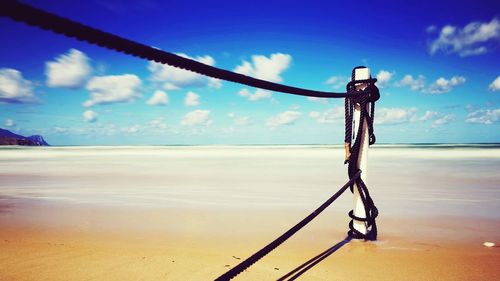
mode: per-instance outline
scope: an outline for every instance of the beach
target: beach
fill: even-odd
[[[0,147],[0,280],[213,280],[261,248],[294,225],[325,201],[348,180],[342,145],[299,145],[295,146],[142,146],[120,147]],[[500,247],[483,247],[483,242],[490,241],[500,245],[500,145],[376,145],[370,148],[368,170],[363,175],[381,215],[378,219],[379,239],[375,242],[351,241],[303,274],[298,280],[496,280],[500,274]],[[241,274],[234,280],[275,280],[344,239],[348,228],[348,212],[352,206],[352,194],[348,190],[312,222],[275,250]]]

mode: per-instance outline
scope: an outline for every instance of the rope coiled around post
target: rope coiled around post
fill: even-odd
[[[353,69],[351,81],[347,84],[346,89],[348,94],[345,100],[345,131],[346,159],[344,163],[348,164],[348,174],[350,179],[360,172],[359,165],[359,158],[363,135],[362,134],[365,121],[367,126],[369,145],[375,144],[376,140],[373,125],[374,121],[375,103],[380,97],[379,89],[373,84],[378,80],[370,78],[363,80],[355,80],[355,70],[366,67],[361,66]],[[377,230],[376,219],[378,215],[378,210],[373,201],[366,185],[361,177],[357,177],[350,188],[353,193],[355,184],[364,206],[366,218],[356,217],[352,209],[349,213],[350,220],[348,235],[353,239],[377,240]],[[360,114],[358,128],[352,145],[353,133],[353,119],[355,106],[360,108]],[[362,222],[366,225],[367,232],[363,233],[354,228],[354,220]],[[359,84],[366,84],[365,89],[356,89]]]

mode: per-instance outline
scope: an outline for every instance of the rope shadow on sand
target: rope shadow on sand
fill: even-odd
[[[353,239],[348,236],[346,238],[328,249],[316,256],[312,258],[304,263],[283,276],[276,280],[278,281],[290,281],[296,279],[316,265],[329,256]]]

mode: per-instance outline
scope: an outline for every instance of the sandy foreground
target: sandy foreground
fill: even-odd
[[[45,207],[36,211],[44,211],[60,224],[34,223],[23,225],[13,223],[1,225],[0,244],[0,274],[2,280],[212,280],[272,240],[303,216],[300,212],[267,211],[256,212],[242,211],[238,212],[191,210],[127,210],[68,207]],[[300,280],[497,280],[500,273],[500,251],[497,247],[487,248],[481,245],[486,238],[499,239],[500,222],[492,220],[474,220],[459,218],[436,219],[386,219],[379,221],[381,232],[378,242],[350,242],[301,276]],[[275,280],[343,239],[347,221],[340,213],[328,212],[234,280]]]
[[[342,154],[337,151],[318,149],[312,151],[289,148],[285,151],[221,152],[213,149],[178,155],[178,150],[155,153],[114,151],[90,154],[60,151],[47,151],[33,158],[25,151],[0,154],[0,280],[213,280],[268,243],[304,217],[343,184],[343,166],[332,161]],[[374,161],[370,175],[372,192],[381,212],[379,223],[379,242],[351,241],[303,274],[298,280],[498,280],[500,273],[500,247],[482,247],[484,241],[500,242],[499,194],[498,151],[490,150],[486,154],[465,153],[452,157],[443,151],[426,154],[392,150],[372,153],[371,159],[388,159],[392,161]],[[298,266],[344,239],[347,229],[350,194],[346,194],[301,231],[234,280],[276,280]],[[196,172],[195,176],[185,175],[188,168]],[[473,193],[476,184],[484,188]],[[280,163],[281,169],[268,171]],[[451,170],[462,171],[450,177]],[[395,173],[383,174],[387,169]],[[103,167],[113,167],[103,172]]]

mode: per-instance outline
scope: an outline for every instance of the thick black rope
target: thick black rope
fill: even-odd
[[[0,16],[9,17],[16,21],[21,22],[60,34],[103,47],[159,63],[166,64],[214,78],[242,84],[267,90],[303,96],[326,98],[342,98],[346,97],[346,93],[337,93],[312,90],[294,87],[258,79],[241,74],[207,65],[191,59],[186,58],[139,43],[116,35],[93,28],[77,22],[33,7],[14,0],[0,0]]]
[[[355,181],[360,178],[361,171],[359,171],[353,175],[347,183],[343,186],[333,195],[319,207],[305,218],[276,239],[260,250],[216,279],[216,281],[226,281],[231,279],[246,269],[266,255],[288,239],[311,221],[338,198],[341,194],[351,186],[352,186]]]
[[[365,120],[368,128],[368,135],[369,145],[374,144],[376,140],[373,127],[375,102],[380,98],[379,90],[374,84],[377,79],[355,80],[355,70],[366,67],[357,67],[353,69],[351,82],[347,84],[346,89],[349,96],[345,102],[345,126],[346,160],[348,164],[348,174],[350,179],[359,172],[358,164],[363,135],[362,135]],[[377,227],[375,219],[378,215],[378,210],[375,205],[364,182],[360,176],[354,181],[364,206],[366,217],[363,218],[355,216],[353,210],[349,211],[349,215],[352,220],[350,221],[348,235],[354,239],[377,240]],[[360,106],[360,115],[358,127],[355,138],[354,144],[351,146],[353,135],[352,129],[353,125],[354,106]],[[354,228],[354,220],[364,222],[367,232],[363,233]],[[356,89],[356,85],[367,82],[366,88],[362,90]],[[371,108],[369,113],[367,107]],[[350,190],[353,191],[353,185]]]

